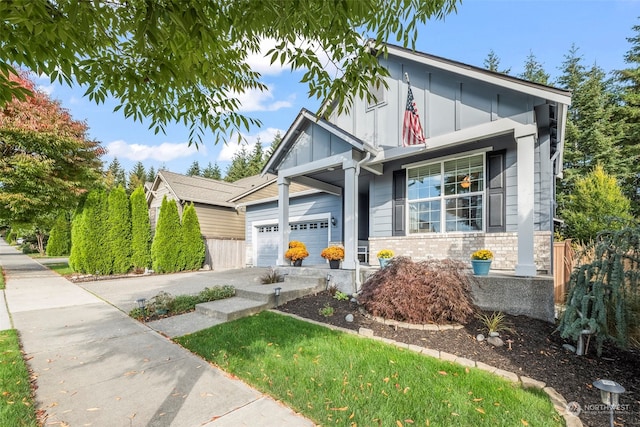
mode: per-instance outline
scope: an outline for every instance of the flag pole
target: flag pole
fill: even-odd
[[[409,76],[407,72],[404,73],[404,78],[407,84],[410,85],[410,83]]]

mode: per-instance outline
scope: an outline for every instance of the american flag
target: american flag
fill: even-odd
[[[418,112],[416,108],[412,91],[410,86],[408,86],[408,93],[405,113],[403,123],[403,131],[402,135],[403,139],[403,147],[424,143],[426,142],[420,122]]]

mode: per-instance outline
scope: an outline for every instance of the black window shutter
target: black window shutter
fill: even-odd
[[[505,165],[505,149],[498,151],[487,153],[487,175],[488,175],[486,191],[487,197],[487,207],[488,211],[487,218],[487,226],[486,231],[489,233],[502,232],[506,231],[506,188]]]
[[[406,170],[402,169],[393,172],[393,192],[392,221],[393,225],[392,234],[394,236],[402,236],[406,235],[406,215],[405,211],[406,207]]]

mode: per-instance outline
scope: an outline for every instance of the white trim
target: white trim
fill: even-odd
[[[484,148],[480,149],[463,152],[435,158],[419,162],[401,165],[401,168],[406,169],[423,166],[436,163],[440,163],[444,161],[466,157],[470,157],[474,155],[481,154],[488,152],[493,151],[493,146],[489,146]]]
[[[406,193],[405,202],[405,214],[406,236],[431,234],[440,236],[453,235],[464,233],[473,234],[481,234],[486,233],[487,211],[487,193],[486,189],[487,183],[487,173],[486,156],[482,156],[482,164],[484,180],[484,188],[479,192],[475,192],[470,194],[449,196],[445,195],[444,193],[437,197],[426,198],[434,201],[437,199],[440,203],[440,227],[442,231],[429,233],[412,232],[410,224],[410,211],[409,206],[411,202],[408,193],[408,169],[412,169],[423,166],[435,164],[439,164],[442,176],[441,181],[444,178],[443,169],[444,162],[448,161],[480,155],[492,150],[487,150],[481,149],[472,151],[473,154],[460,156],[461,153],[442,157],[441,160],[415,163],[414,166],[408,167],[402,166],[405,170],[405,189]],[[477,230],[446,231],[446,200],[476,195],[474,196],[482,195],[482,230]]]

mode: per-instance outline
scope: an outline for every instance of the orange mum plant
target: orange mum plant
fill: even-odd
[[[289,249],[285,253],[285,258],[290,259],[288,260],[294,261],[301,260],[309,256],[309,254],[303,242],[297,241],[291,241],[289,244]]]
[[[343,260],[344,258],[344,250],[342,247],[338,246],[331,246],[326,248],[321,252],[321,256],[326,259],[331,261],[332,260]]]

